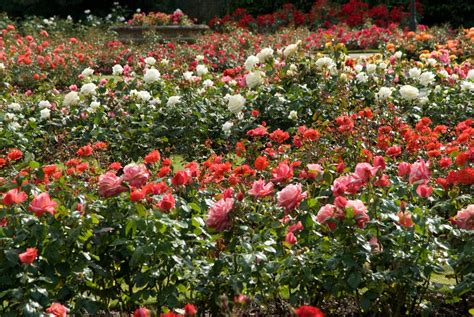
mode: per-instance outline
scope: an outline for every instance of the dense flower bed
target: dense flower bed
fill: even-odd
[[[56,316],[92,314],[116,310],[134,312],[134,316],[218,314],[241,315],[254,313],[305,316],[356,314],[405,315],[442,315],[449,300],[458,312],[466,314],[473,290],[474,170],[474,70],[468,53],[472,50],[472,30],[455,32],[433,28],[410,33],[394,28],[373,27],[356,31],[340,26],[310,34],[308,30],[290,29],[265,36],[238,29],[235,34],[217,33],[205,35],[197,44],[159,44],[132,48],[100,37],[67,37],[63,22],[22,35],[29,25],[5,25],[1,38],[0,167],[0,312],[6,316],[52,314]],[[381,53],[359,58],[348,56],[347,47],[373,41],[385,43]],[[435,280],[440,274],[451,283],[443,285]]]

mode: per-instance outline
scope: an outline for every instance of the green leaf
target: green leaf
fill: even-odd
[[[360,284],[362,278],[359,272],[354,272],[350,274],[347,281],[348,285],[354,290],[357,289]]]

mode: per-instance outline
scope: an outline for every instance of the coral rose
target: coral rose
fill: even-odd
[[[38,253],[38,250],[35,248],[27,248],[26,252],[19,254],[19,261],[23,264],[32,264],[37,257]]]
[[[67,315],[68,310],[66,307],[59,303],[55,302],[56,303],[52,303],[51,306],[46,309],[46,312],[55,316],[56,317],[66,317]]]
[[[7,206],[11,205],[18,204],[26,200],[27,196],[26,193],[23,192],[16,188],[10,190],[5,194],[3,198],[2,203]]]
[[[38,195],[30,202],[29,207],[30,211],[31,211],[36,214],[35,215],[39,217],[45,213],[47,212],[53,215],[55,214],[55,208],[58,204],[50,198],[49,194],[45,192]]]

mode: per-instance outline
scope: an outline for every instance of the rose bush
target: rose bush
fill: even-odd
[[[0,72],[5,83],[1,88],[0,130],[0,311],[6,316],[52,314],[56,316],[92,314],[121,310],[141,317],[156,313],[166,316],[205,314],[251,314],[257,309],[263,314],[312,316],[348,314],[339,303],[345,302],[353,314],[408,315],[433,315],[447,307],[441,301],[453,303],[462,314],[468,311],[473,289],[473,230],[474,140],[473,101],[474,73],[466,44],[473,41],[461,31],[448,48],[435,45],[415,59],[408,58],[425,47],[401,49],[413,36],[393,27],[382,52],[357,59],[346,54],[352,40],[330,41],[345,37],[346,26],[337,27],[312,35],[303,30],[287,30],[267,35],[253,35],[242,29],[230,34],[207,34],[196,44],[159,44],[139,48],[96,38],[64,40],[68,33],[60,28],[73,22],[59,21],[35,30],[28,21],[18,28],[6,20],[0,43]],[[350,30],[355,42],[381,37],[380,29]],[[422,42],[447,43],[429,36],[432,28],[414,34]],[[450,283],[442,285],[435,279],[441,274]],[[24,29],[38,34],[23,35]]]

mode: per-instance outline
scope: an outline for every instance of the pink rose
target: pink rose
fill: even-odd
[[[299,206],[300,202],[306,198],[308,192],[302,192],[302,184],[295,184],[297,185],[289,184],[284,189],[277,193],[277,197],[278,205],[285,208],[287,212],[294,209]]]
[[[50,198],[49,194],[45,192],[38,195],[34,197],[34,199],[30,202],[29,207],[30,211],[31,211],[36,214],[35,215],[39,217],[45,213],[46,212],[47,212],[53,215],[55,214],[55,208],[58,204]]]
[[[421,159],[411,165],[409,177],[409,183],[421,182],[426,183],[428,180],[431,174],[424,160]]]
[[[409,174],[410,173],[411,165],[409,163],[405,162],[401,162],[398,166],[398,174],[401,178],[402,177]]]
[[[283,162],[279,163],[277,167],[272,170],[272,174],[273,178],[272,181],[277,182],[285,182],[289,180],[293,177],[293,168],[288,165],[287,163]]]
[[[365,223],[369,221],[370,219],[368,215],[367,214],[367,209],[366,207],[361,200],[348,200],[346,205],[345,208],[350,208],[352,209],[354,213],[354,217],[357,223],[360,228],[364,228],[365,227]]]
[[[334,221],[336,209],[336,206],[335,206],[331,204],[327,204],[320,208],[318,212],[317,217],[318,222],[322,224],[326,224],[330,229],[330,230],[334,230],[336,227],[336,222]]]
[[[474,230],[474,204],[471,204],[464,209],[460,210],[455,217],[456,223],[460,228],[467,230]]]
[[[10,190],[5,194],[3,198],[2,203],[7,206],[21,203],[27,199],[27,197],[26,193],[21,191],[17,188],[15,188]]]
[[[231,227],[231,223],[228,214],[232,209],[234,205],[234,198],[225,198],[227,199],[222,199],[218,201],[210,208],[207,221],[207,225],[212,228],[216,230],[221,232]]]
[[[117,195],[127,190],[126,187],[122,186],[122,180],[120,177],[116,176],[114,172],[110,171],[99,176],[99,180],[98,184],[99,188],[98,190],[99,194],[103,197],[109,197]]]
[[[308,172],[307,174],[309,179],[314,179],[318,176],[323,174],[323,169],[321,165],[319,164],[307,164]]]
[[[297,240],[294,234],[290,231],[291,232],[288,232],[285,238],[285,240],[288,244],[293,245],[297,243]]]
[[[150,177],[150,173],[149,172],[144,164],[140,164],[138,165],[133,163],[124,167],[122,178],[123,180],[128,182],[129,185],[138,188],[144,185],[149,177]]]
[[[356,166],[354,174],[360,179],[365,182],[367,181],[372,177],[374,177],[377,172],[379,168],[380,167],[374,167],[368,163],[358,163]]]
[[[253,182],[251,190],[247,193],[250,195],[258,198],[261,197],[265,197],[273,193],[273,183],[271,182],[267,182],[269,183],[265,184],[265,180],[261,179],[260,180]]]
[[[432,193],[433,190],[431,186],[426,184],[421,184],[417,186],[416,192],[420,197],[425,198],[429,197]]]

